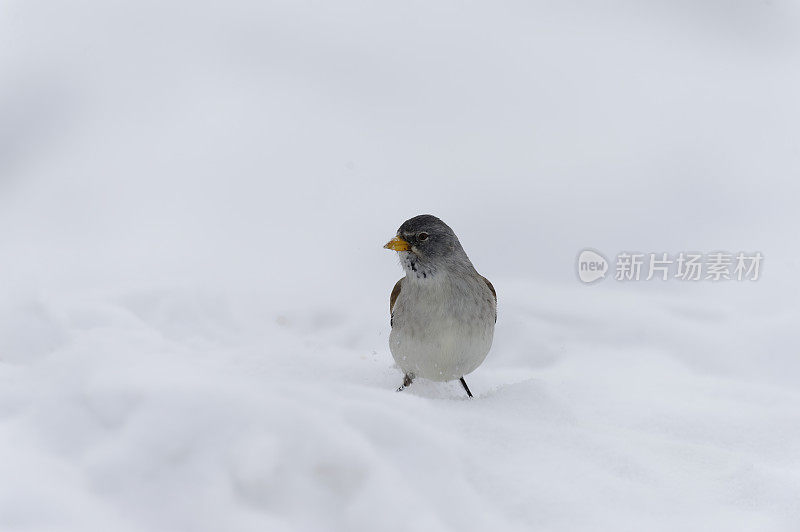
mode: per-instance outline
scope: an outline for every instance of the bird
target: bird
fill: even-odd
[[[406,220],[399,228],[396,235],[383,247],[397,252],[405,274],[395,285],[390,295],[390,350],[397,365],[405,374],[399,392],[410,386],[416,377],[442,382],[458,379],[469,397],[473,396],[464,378],[482,364],[491,348],[497,316],[497,294],[491,282],[477,272],[453,230],[442,220],[430,214],[422,214]]]

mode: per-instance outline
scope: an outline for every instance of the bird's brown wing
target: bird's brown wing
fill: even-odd
[[[488,287],[493,295],[495,300],[495,303],[497,303],[497,295],[495,289],[490,281],[486,278],[482,276],[481,277]],[[495,323],[497,320],[497,315],[495,311]]]
[[[397,282],[392,290],[390,297],[390,326],[393,326],[392,314],[394,305],[399,294],[400,295],[402,278]]]

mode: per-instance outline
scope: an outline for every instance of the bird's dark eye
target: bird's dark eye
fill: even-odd
[[[422,232],[418,234],[418,240],[420,241],[424,241],[428,239],[428,233]]]

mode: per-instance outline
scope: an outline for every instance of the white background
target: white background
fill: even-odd
[[[651,530],[796,530],[800,525],[800,385],[797,230],[800,159],[800,10],[791,2],[650,2],[386,2],[3,2],[0,11],[0,522],[2,530]],[[468,378],[476,399],[466,402],[458,385],[419,382],[402,394],[392,392],[402,379],[388,352],[388,294],[402,272],[392,252],[380,249],[406,217],[434,213],[453,227],[478,270],[494,282],[500,301],[495,343],[486,363]],[[584,246],[604,252],[759,251],[766,257],[756,283],[577,282],[574,260]]]

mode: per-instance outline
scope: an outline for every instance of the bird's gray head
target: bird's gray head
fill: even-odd
[[[399,228],[396,236],[383,247],[398,251],[402,264],[408,275],[420,278],[427,278],[432,276],[442,269],[452,269],[456,268],[474,270],[456,235],[450,227],[437,217],[428,214],[424,214],[412,218],[404,222]]]

